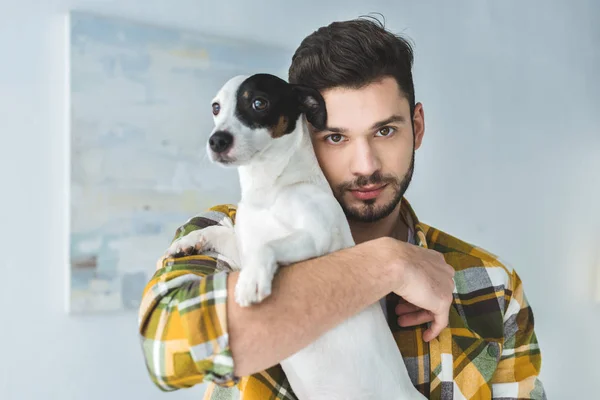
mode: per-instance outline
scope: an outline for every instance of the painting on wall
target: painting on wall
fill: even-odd
[[[258,43],[240,41],[77,11],[68,15],[70,186],[69,283],[68,310],[74,314],[137,310],[143,288],[155,270],[156,262],[165,250],[178,226],[214,204],[238,202],[239,196],[238,172],[211,164],[205,153],[205,145],[213,125],[210,103],[219,88],[234,75],[268,71],[286,80],[291,53],[286,50]]]

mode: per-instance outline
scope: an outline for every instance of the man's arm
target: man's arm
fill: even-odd
[[[262,302],[247,308],[238,306],[231,295],[227,303],[228,325],[236,376],[246,376],[269,368],[303,348],[337,325],[383,297],[397,287],[398,273],[390,263],[383,242],[374,241],[279,269],[273,282],[272,294]],[[232,294],[238,277],[238,273],[230,273],[228,283],[228,292]]]
[[[237,377],[247,376],[272,366],[304,347],[329,329],[375,302],[397,287],[397,268],[391,262],[386,239],[358,246],[280,269],[273,281],[272,294],[261,303],[248,308],[239,307],[231,295],[239,273],[218,270],[216,258],[206,254],[162,260],[158,270],[146,287],[140,309],[140,332],[147,368],[154,383],[165,391],[191,386],[206,381],[212,381],[221,386],[233,386],[237,381]],[[179,237],[193,230],[220,223],[227,226],[231,223],[227,215],[213,210],[179,229]]]
[[[512,293],[504,316],[504,342],[500,361],[492,379],[492,398],[506,400],[515,399],[546,399],[545,391],[542,383],[539,378],[541,366],[541,355],[536,335],[534,329],[534,318],[532,310],[525,295],[522,282],[517,273],[513,271],[511,277],[511,289]]]
[[[216,254],[203,254],[194,256],[171,258],[164,257],[159,260],[155,274],[145,287],[139,311],[139,330],[143,353],[150,378],[160,389],[167,391],[193,386],[204,381],[213,381],[222,386],[231,386],[235,384],[232,373],[231,360],[226,322],[226,314],[227,266],[220,262]],[[191,232],[215,225],[230,226],[235,215],[235,209],[227,206],[218,206],[199,216],[193,218],[177,230],[173,242]]]
[[[242,377],[267,369],[306,346],[328,330],[393,291],[410,299],[417,305],[434,313],[438,326],[446,326],[453,288],[453,271],[436,252],[403,243],[391,238],[382,238],[317,258],[281,268],[274,278],[271,295],[261,303],[245,308],[239,307],[231,294],[239,274],[219,269],[219,255],[211,254],[165,259],[144,291],[140,313],[139,326],[146,365],[153,382],[163,390],[172,390],[211,380],[220,386],[232,386]],[[219,208],[194,219],[179,230],[176,238],[195,230],[216,224],[230,226],[235,210]],[[428,333],[437,337],[439,329]]]

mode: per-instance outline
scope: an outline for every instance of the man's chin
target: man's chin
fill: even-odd
[[[349,206],[342,205],[343,210],[347,218],[351,221],[369,223],[376,222],[387,217],[394,211],[395,207],[390,204],[378,205],[377,202],[370,202],[370,204],[354,205],[347,205]]]

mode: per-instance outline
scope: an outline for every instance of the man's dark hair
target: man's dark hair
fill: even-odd
[[[412,74],[413,50],[407,40],[386,30],[384,24],[374,18],[359,18],[352,20],[332,23],[317,30],[303,40],[293,56],[288,79],[290,83],[307,85],[321,91],[337,87],[360,88],[387,76],[395,78],[401,90],[409,101],[411,117],[414,113],[415,101],[414,88]]]

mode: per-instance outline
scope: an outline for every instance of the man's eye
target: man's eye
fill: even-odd
[[[389,127],[383,127],[377,132],[378,136],[387,136],[391,135],[395,131],[393,128]]]
[[[343,136],[339,134],[331,134],[333,135],[329,135],[324,139],[327,141],[329,141],[333,143],[338,143],[342,141],[343,140]]]

